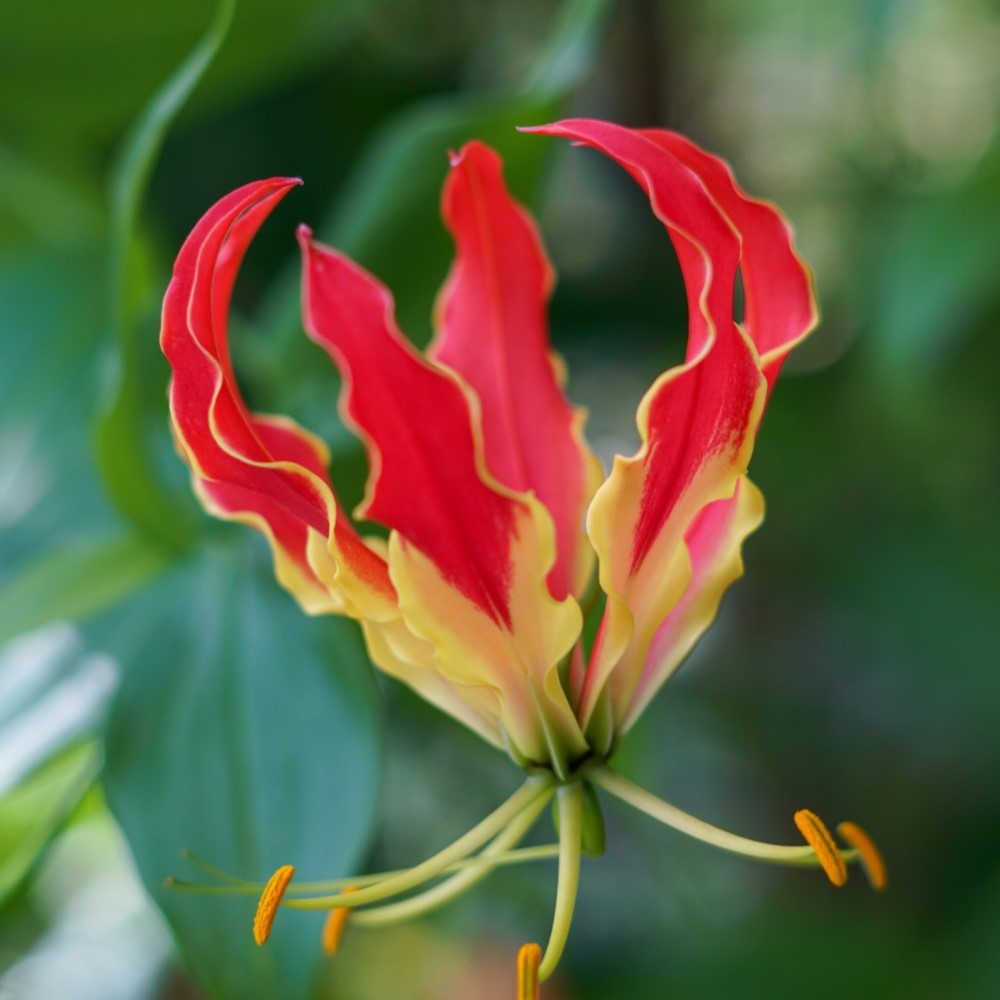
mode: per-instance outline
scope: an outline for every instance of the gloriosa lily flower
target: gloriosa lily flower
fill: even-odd
[[[497,866],[558,854],[555,916],[548,946],[525,945],[519,957],[518,996],[533,997],[560,957],[572,918],[581,853],[601,851],[602,831],[595,787],[669,825],[723,849],[778,863],[820,866],[837,886],[846,879],[846,864],[859,857],[876,887],[885,884],[884,866],[866,834],[853,824],[840,824],[841,849],[816,815],[804,809],[794,819],[806,843],[789,847],[758,842],[714,828],[628,782],[607,764],[619,742],[713,620],[725,589],[742,574],[741,543],[763,520],[762,496],[745,474],[765,405],[786,355],[814,326],[817,315],[809,274],[777,209],[745,195],[724,163],[674,132],[630,129],[594,120],[570,120],[525,131],[563,137],[599,150],[623,167],[645,191],[680,260],[690,313],[686,361],[655,379],[636,414],[642,444],[631,458],[617,457],[606,480],[582,436],[583,415],[564,398],[562,365],[550,351],[545,311],[554,276],[533,221],[506,191],[498,155],[475,141],[453,156],[441,207],[457,253],[438,302],[435,339],[424,357],[398,332],[390,294],[372,275],[301,228],[304,327],[344,376],[341,413],[367,447],[371,473],[359,516],[389,528],[388,541],[361,537],[341,507],[328,477],[324,443],[289,419],[249,412],[234,378],[227,340],[227,307],[243,253],[271,209],[298,181],[279,178],[246,185],[222,199],[199,222],[181,249],[163,307],[162,346],[174,370],[170,396],[174,432],[203,504],[218,517],[247,523],[268,536],[278,578],[309,614],[342,613],[359,621],[373,662],[506,753],[529,774],[523,786],[491,815],[438,854],[409,870],[328,883],[291,885],[292,866],[282,867],[263,888],[254,931],[262,944],[279,906],[330,910],[324,941],[334,951],[349,912],[354,923],[385,923],[424,912],[464,891]],[[517,849],[552,798],[557,804],[558,846]],[[585,606],[601,619],[590,649],[582,639]],[[733,317],[737,275],[746,296],[743,321]],[[414,896],[412,891],[445,874],[448,878]]]

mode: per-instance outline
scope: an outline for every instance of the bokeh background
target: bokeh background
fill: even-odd
[[[272,948],[254,954],[248,931],[253,902],[164,891],[163,875],[194,876],[178,852],[185,846],[251,878],[294,859],[316,877],[408,864],[452,840],[516,785],[514,767],[396,685],[373,679],[351,626],[305,620],[272,582],[260,543],[197,512],[165,431],[165,367],[156,350],[157,310],[174,252],[199,215],[220,195],[253,178],[296,173],[307,181],[275,214],[250,253],[236,294],[235,356],[253,406],[292,413],[332,441],[336,481],[349,503],[361,497],[365,463],[335,417],[336,380],[297,330],[293,228],[302,219],[355,255],[395,289],[402,326],[421,344],[450,250],[435,207],[449,147],[480,135],[503,150],[514,192],[536,210],[561,277],[552,307],[553,339],[570,364],[569,395],[591,408],[590,437],[605,458],[635,445],[634,407],[655,374],[681,358],[686,316],[668,240],[629,179],[596,155],[512,130],[568,113],[678,129],[727,158],[748,190],[782,205],[815,272],[824,322],[790,361],[768,412],[750,472],[768,497],[768,522],[747,544],[748,575],[727,597],[719,622],[622,748],[616,764],[631,777],[702,817],[755,837],[794,841],[790,815],[801,806],[866,824],[887,854],[892,886],[877,896],[858,877],[836,892],[817,873],[773,869],[721,854],[608,803],[608,854],[585,865],[574,935],[546,998],[1000,997],[1000,738],[997,669],[1000,298],[1000,22],[991,0],[847,0],[843,3],[478,0],[242,0],[222,50],[165,136],[146,192],[121,152],[143,109],[208,26],[211,4],[43,0],[4,11],[0,63],[0,997],[11,1000],[233,997],[498,998],[513,996],[513,956],[519,943],[547,935],[555,866],[508,869],[444,912],[398,929],[350,931],[340,957],[320,959],[317,921],[282,919]]]

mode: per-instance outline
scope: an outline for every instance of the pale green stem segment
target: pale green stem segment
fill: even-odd
[[[550,792],[552,781],[550,777],[532,776],[505,803],[464,835],[437,854],[397,876],[348,894],[341,893],[304,899],[285,899],[281,905],[294,909],[330,909],[339,907],[354,908],[378,901],[408,891],[444,873],[452,863],[464,859],[496,836],[512,821],[540,798]]]
[[[527,835],[552,797],[549,791],[526,809],[507,826],[478,856],[463,863],[464,869],[438,885],[410,899],[355,913],[351,923],[365,925],[383,925],[397,922],[426,913],[454,899],[487,877],[505,858],[511,856],[513,848]],[[551,848],[546,848],[547,854],[551,856]]]
[[[471,869],[485,868],[491,869],[558,858],[559,848],[557,844],[547,844],[489,854],[485,851],[479,855],[452,863],[442,874],[451,874]],[[171,876],[165,880],[165,884],[172,889],[200,894],[252,896],[260,894],[266,883],[239,883],[233,882],[223,885],[208,885],[177,879]],[[319,883],[302,883],[297,891],[316,891],[374,884],[387,878],[402,874],[410,869],[400,869],[373,875],[362,876]],[[294,886],[293,882],[286,891],[286,899],[290,894]]]
[[[758,841],[734,834],[698,819],[626,780],[606,766],[587,771],[588,780],[621,800],[663,823],[698,840],[733,853],[774,863],[794,866],[815,867],[820,863],[811,847],[777,845]],[[857,859],[856,850],[842,850],[841,855],[848,863]]]
[[[253,883],[233,875],[218,868],[191,851],[182,849],[181,856],[206,874],[234,887],[239,886],[247,889],[252,888],[257,891],[261,891],[266,883]],[[170,879],[170,884],[175,884],[177,880]]]
[[[579,782],[559,787],[558,794],[559,835],[560,851],[555,909],[550,935],[538,973],[539,981],[545,981],[553,972],[561,957],[570,931],[577,893],[581,858],[583,819],[583,788]]]

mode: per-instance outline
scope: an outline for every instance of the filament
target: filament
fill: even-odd
[[[553,792],[549,788],[546,793],[528,807],[517,817],[475,858],[468,858],[459,863],[462,870],[437,886],[409,899],[356,913],[354,922],[365,925],[379,925],[392,923],[419,915],[443,905],[467,891],[490,874],[499,864],[519,860],[528,860],[534,857],[552,857],[553,847],[514,852],[510,850],[526,836],[551,798]]]
[[[731,833],[694,817],[628,781],[604,765],[587,771],[588,780],[625,802],[664,824],[701,841],[733,853],[774,863],[801,866],[813,866],[821,862],[811,846],[787,846],[758,841]],[[838,852],[844,862],[856,860],[857,850]]]
[[[415,867],[351,894],[341,893],[302,899],[285,899],[284,906],[296,909],[327,909],[337,907],[358,907],[405,892],[444,873],[451,864],[467,857],[499,833],[506,825],[540,797],[550,791],[551,777],[532,776],[501,806],[452,844]]]

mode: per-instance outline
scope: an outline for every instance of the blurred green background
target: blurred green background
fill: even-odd
[[[409,864],[453,839],[516,785],[514,767],[398,686],[373,679],[351,625],[305,619],[272,581],[262,544],[197,512],[165,429],[166,368],[156,349],[157,312],[174,253],[201,212],[234,186],[275,173],[305,178],[261,233],[242,272],[233,322],[236,360],[252,406],[293,414],[332,441],[335,481],[349,505],[362,495],[364,460],[335,417],[336,382],[297,328],[293,226],[305,219],[393,287],[403,328],[421,344],[450,249],[436,214],[447,149],[478,135],[502,149],[514,192],[537,211],[560,277],[553,305],[553,340],[569,361],[571,398],[590,407],[589,437],[604,458],[635,446],[634,406],[655,374],[681,358],[686,317],[670,245],[633,184],[598,156],[512,130],[569,113],[677,129],[730,160],[745,188],[782,206],[816,275],[824,322],[784,369],[750,471],[768,499],[768,522],[747,546],[748,575],[727,598],[718,624],[630,736],[616,762],[625,773],[695,814],[751,836],[794,841],[790,814],[801,806],[866,825],[887,854],[892,886],[877,897],[857,877],[839,893],[815,873],[773,869],[721,855],[608,803],[608,855],[586,865],[572,939],[545,998],[1000,997],[1000,793],[997,661],[1000,318],[1000,21],[990,0],[848,0],[844,3],[477,0],[240,0],[228,39],[167,134],[144,196],[142,169],[121,152],[143,109],[205,31],[213,11],[203,0],[158,4],[43,0],[5,10],[0,52],[0,998],[325,997],[495,998],[512,997],[516,946],[546,936],[556,874],[551,864],[505,871],[446,911],[396,930],[354,929],[335,961],[319,956],[317,920],[283,913],[270,948],[255,952],[248,936],[253,903],[164,891],[165,874],[193,876],[178,852],[187,847],[252,878],[293,859],[310,878]]]

